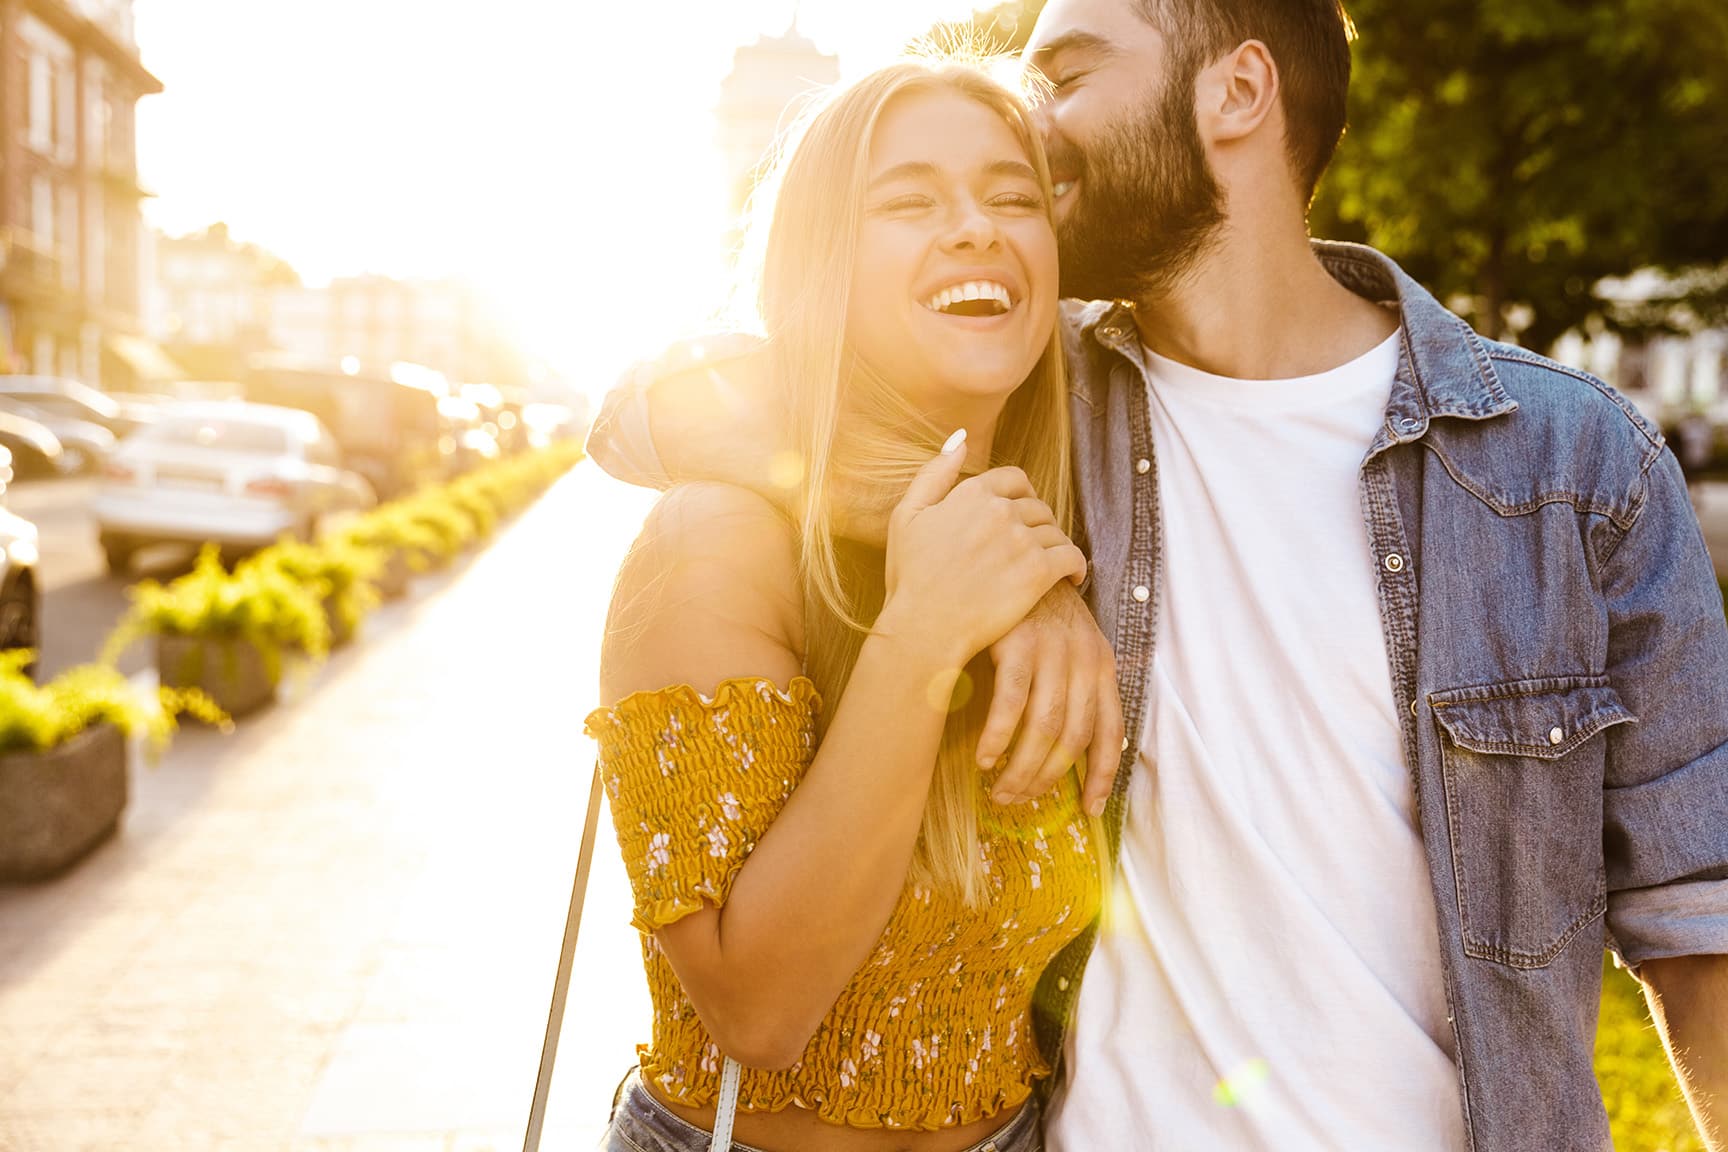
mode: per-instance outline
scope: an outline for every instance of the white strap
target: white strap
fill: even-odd
[[[733,1059],[726,1056],[723,1067],[720,1096],[709,1152],[730,1152],[732,1144],[732,1134],[740,1086],[741,1066]]]

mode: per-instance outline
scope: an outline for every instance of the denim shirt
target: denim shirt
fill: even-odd
[[[1317,255],[1341,284],[1401,312],[1399,365],[1383,422],[1360,467],[1361,510],[1378,577],[1379,605],[1433,891],[1469,1148],[1476,1152],[1555,1152],[1610,1147],[1609,1126],[1592,1067],[1604,945],[1632,966],[1657,957],[1728,953],[1728,625],[1706,548],[1674,457],[1655,428],[1607,385],[1518,348],[1484,341],[1384,256],[1363,246],[1316,243]],[[1105,820],[1112,859],[1119,849],[1126,789],[1142,737],[1161,583],[1158,473],[1133,315],[1124,305],[1064,304],[1083,535],[1093,564],[1086,597],[1116,652],[1128,737]],[[659,487],[668,484],[649,430],[644,379],[609,393],[588,443],[597,462],[618,477]],[[1034,998],[1037,1038],[1060,1078],[1064,1037],[1097,932],[1094,925],[1050,964]]]
[[[1708,554],[1674,457],[1655,428],[1606,384],[1520,349],[1483,340],[1380,253],[1357,245],[1315,243],[1321,262],[1347,288],[1401,312],[1400,361],[1383,422],[1360,467],[1361,514],[1376,566],[1379,606],[1438,917],[1440,949],[1470,1148],[1478,1152],[1610,1148],[1609,1125],[1592,1067],[1604,945],[1630,964],[1676,955],[1728,953],[1728,625]],[[1087,599],[1115,650],[1129,736],[1105,819],[1112,856],[1119,850],[1127,782],[1141,742],[1161,583],[1158,470],[1132,312],[1123,305],[1065,304],[1077,473],[1092,573]],[[1040,1043],[1057,1066],[1096,929],[1076,940],[1045,972],[1035,1007]]]

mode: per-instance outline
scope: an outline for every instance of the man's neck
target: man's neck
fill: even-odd
[[[1212,374],[1240,379],[1286,379],[1322,373],[1352,361],[1387,339],[1398,328],[1397,314],[1361,298],[1333,279],[1315,256],[1305,234],[1285,226],[1262,228],[1233,216],[1201,263],[1172,288],[1136,302],[1136,316],[1142,340],[1156,353]]]

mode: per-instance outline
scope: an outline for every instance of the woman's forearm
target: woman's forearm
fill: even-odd
[[[747,860],[718,916],[699,918],[702,941],[683,939],[668,954],[710,1031],[732,1055],[758,1066],[782,1066],[796,1059],[842,989],[873,948],[900,897],[919,832],[947,713],[948,689],[961,662],[933,653],[905,634],[877,634],[866,640],[845,693],[808,773]],[[679,967],[679,955],[699,961]]]

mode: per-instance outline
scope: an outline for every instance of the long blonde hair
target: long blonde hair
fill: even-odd
[[[844,338],[873,134],[886,106],[903,96],[926,91],[956,91],[996,111],[1016,134],[1038,175],[1047,214],[1053,197],[1043,146],[1019,97],[986,75],[979,61],[924,58],[892,64],[835,93],[788,136],[774,169],[753,203],[760,264],[758,312],[768,339],[769,372],[787,412],[797,458],[790,469],[799,523],[807,669],[833,712],[884,596],[882,554],[845,539],[835,516],[837,491],[848,506],[884,511],[899,499],[911,477],[939,448],[945,434],[887,382],[860,365]],[[981,708],[966,701],[967,687],[988,677],[988,660],[976,660],[950,702],[946,686],[934,689],[949,712],[912,869],[912,878],[976,904],[981,894],[976,746],[982,725]],[[1007,401],[992,444],[993,465],[1019,465],[1067,532],[1073,519],[1068,400],[1062,352],[1053,316],[1051,337],[1034,369]]]

